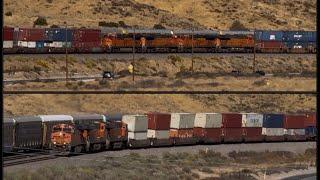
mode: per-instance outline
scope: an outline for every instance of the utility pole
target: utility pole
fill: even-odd
[[[194,21],[192,21],[192,46],[191,50],[192,54],[192,61],[191,68],[193,74],[194,72]],[[194,8],[195,4],[194,0],[193,1],[193,5],[191,15],[193,20],[194,14]]]
[[[63,22],[65,23],[65,56],[66,70],[66,85],[68,82],[68,73],[69,75],[68,68],[68,55],[67,40],[67,22]]]
[[[135,80],[135,45],[136,41],[135,32],[135,24],[133,27],[133,57],[132,64],[133,68],[132,77],[134,83]]]
[[[256,32],[255,23],[255,19],[254,4],[254,0],[252,0],[252,4],[253,16],[253,22],[254,36],[253,34],[254,45],[253,52],[254,50],[253,54],[254,52],[253,59],[253,73],[255,73],[256,69]]]

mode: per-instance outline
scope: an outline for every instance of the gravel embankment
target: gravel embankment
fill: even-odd
[[[30,169],[34,170],[41,167],[45,166],[58,165],[70,166],[79,165],[86,165],[94,163],[94,161],[105,161],[108,156],[110,158],[115,157],[119,157],[127,155],[131,153],[138,153],[141,155],[154,155],[161,156],[165,152],[175,153],[179,152],[198,153],[199,150],[206,150],[204,149],[212,150],[216,152],[219,152],[223,155],[228,155],[229,152],[236,151],[254,151],[258,152],[271,151],[288,151],[296,153],[304,153],[306,149],[312,148],[316,148],[316,142],[287,142],[283,143],[264,143],[242,144],[232,144],[210,145],[184,146],[174,147],[153,148],[147,149],[140,149],[112,151],[107,151],[99,153],[81,155],[67,158],[63,157],[57,159],[26,164],[8,167],[4,168],[4,171],[13,171],[21,169]]]

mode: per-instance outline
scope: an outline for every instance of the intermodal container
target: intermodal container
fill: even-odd
[[[36,48],[36,42],[32,41],[31,41],[27,42],[28,49],[29,48]]]
[[[242,114],[236,113],[222,113],[222,126],[225,128],[241,128],[242,124]]]
[[[3,30],[3,41],[13,41],[14,39],[14,28],[8,27],[4,27]]]
[[[283,35],[283,39],[284,41],[293,42],[315,42],[316,40],[316,32],[308,31],[285,31]]]
[[[251,113],[242,113],[242,127],[262,127],[263,123],[263,114]]]
[[[284,48],[285,46],[285,44],[283,42],[279,41],[258,41],[257,44],[258,47],[264,49],[277,49]]]
[[[128,139],[141,140],[146,140],[147,138],[147,132],[128,132]]]
[[[44,40],[44,31],[45,33],[44,29],[34,28],[19,28],[17,35],[17,40],[20,41],[39,41]]]
[[[62,42],[68,41],[72,41],[73,34],[71,29],[59,28],[48,28],[46,29],[45,30],[45,40],[52,41],[64,41]]]
[[[36,44],[36,48],[44,48],[44,42],[42,41],[37,41]]]
[[[192,138],[193,136],[193,130],[192,128],[190,129],[170,129],[170,138]]]
[[[282,41],[283,39],[283,32],[281,31],[257,31],[256,30],[255,35],[256,40],[267,41]]]
[[[306,117],[304,127],[312,126],[316,126],[316,114],[314,113],[310,113],[306,115]]]
[[[18,46],[21,47],[26,47],[27,49],[28,45],[28,42],[26,41],[18,41]]]
[[[138,131],[145,132],[143,131],[147,132],[148,123],[148,119],[146,115],[124,115],[122,118],[122,122],[126,123],[128,127],[128,131],[131,132],[140,132]]]
[[[259,142],[264,140],[264,136],[262,134],[262,128],[260,127],[246,127],[244,128],[243,129],[243,133],[244,141],[249,142]]]
[[[282,128],[262,128],[262,134],[268,136],[284,136],[285,132],[286,131]]]
[[[194,137],[196,137],[203,141],[205,143],[220,143],[222,138],[222,129],[220,128],[204,128],[196,127],[193,129],[194,133]]]
[[[307,43],[309,42],[286,42],[284,43],[285,47],[286,47],[290,49],[302,49],[307,48],[309,44]]]
[[[157,130],[169,130],[170,128],[171,114],[159,113],[149,113],[147,114],[148,118],[148,129]]]
[[[97,29],[77,29],[73,31],[73,41],[78,42],[100,42],[100,33],[101,31]]]
[[[305,130],[305,134],[309,137],[315,137],[317,134],[317,128],[314,126],[308,126],[310,127],[306,127]]]
[[[170,128],[181,129],[189,129],[194,127],[195,115],[196,114],[186,113],[172,113],[171,116]]]
[[[197,113],[195,116],[195,120],[194,127],[209,128],[221,128],[222,126],[222,115],[219,113]]]
[[[288,141],[299,141],[306,140],[306,138],[305,129],[285,129],[285,136]]]
[[[305,129],[285,129],[285,134],[288,135],[292,136],[299,135],[305,135]]]
[[[223,136],[224,142],[242,142],[243,140],[243,132],[242,128],[223,128],[223,134],[222,132]]]
[[[306,119],[306,115],[285,115],[284,118],[284,128],[289,129],[295,129],[304,128],[304,126]]]
[[[263,127],[268,128],[283,128],[284,126],[284,115],[282,114],[265,114],[264,116],[263,123]]]
[[[149,138],[164,139],[169,139],[170,130],[154,130],[148,129],[147,133],[147,137]]]
[[[13,41],[3,41],[3,48],[13,48]]]

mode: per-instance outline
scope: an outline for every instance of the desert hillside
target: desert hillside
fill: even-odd
[[[99,22],[117,22],[122,21],[128,25],[137,25],[147,27],[153,27],[153,25],[159,23],[167,27],[184,28],[190,27],[192,23],[200,27],[219,29],[229,29],[231,25],[234,21],[238,20],[246,27],[250,29],[256,28],[261,29],[293,29],[316,30],[316,0],[255,0],[253,4],[251,0],[150,0],[83,0],[79,1],[75,0],[4,0],[4,24],[12,26],[33,26],[33,22],[40,16],[46,17],[49,26],[54,25],[63,25],[64,20],[70,25],[76,27],[98,27]]]
[[[316,97],[309,95],[4,95],[4,112],[5,116],[18,115],[52,114],[71,113],[71,114],[80,112],[91,113],[145,113],[150,111],[167,112],[254,112],[259,112],[263,113],[270,112],[288,112],[295,113],[297,112],[316,111]]]

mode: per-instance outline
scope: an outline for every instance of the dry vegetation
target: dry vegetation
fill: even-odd
[[[278,112],[285,113],[308,112],[316,110],[316,97],[312,95],[4,95],[4,112],[5,116],[20,115],[53,114],[72,114],[84,112],[87,113],[145,113],[150,111],[169,112],[190,112],[194,113],[199,112],[254,112],[267,113]]]
[[[315,74],[316,72],[316,63],[314,55],[278,56],[276,55],[271,57],[263,55],[257,57],[257,69],[269,73],[274,73],[276,77],[253,76],[248,74],[252,72],[252,58],[246,55],[196,57],[194,60],[194,73],[191,75],[191,59],[188,57],[182,57],[175,55],[168,55],[170,56],[141,58],[136,61],[136,82],[133,84],[131,76],[127,70],[130,60],[120,59],[107,59],[102,57],[98,58],[86,57],[82,58],[75,56],[69,57],[69,73],[71,77],[93,75],[97,75],[101,76],[102,71],[106,70],[114,72],[118,78],[110,81],[99,78],[93,81],[87,82],[80,81],[78,82],[71,82],[66,86],[64,82],[36,82],[11,85],[4,86],[8,90],[35,89],[39,90],[52,89],[100,90],[129,90],[127,89],[142,90],[235,90],[315,90],[316,84]],[[31,79],[35,80],[40,78],[59,77],[65,77],[65,61],[63,57],[33,57],[29,58],[20,56],[6,56],[4,66],[4,75],[5,79]],[[288,73],[302,73],[302,75],[294,77],[288,75]],[[232,74],[232,71],[240,71],[244,76],[240,76],[236,74]]]
[[[255,0],[254,7],[252,5],[252,1],[242,0],[149,0],[84,0],[82,1],[70,0],[4,0],[4,24],[12,26],[32,26],[34,21],[39,17],[46,17],[49,26],[54,25],[62,25],[65,20],[70,25],[77,27],[98,27],[99,22],[116,22],[123,21],[125,24],[152,27],[156,24],[161,24],[167,27],[188,28],[193,23],[199,27],[204,27],[218,29],[229,29],[233,22],[238,20],[246,27],[250,29],[256,28],[261,29],[296,29],[315,30],[316,24],[316,0]],[[192,16],[192,8],[194,8]]]
[[[98,162],[94,161],[89,164],[83,165],[79,164],[70,166],[56,166],[52,165],[35,170],[23,170],[11,172],[5,172],[4,179],[8,180],[15,179],[19,179],[27,177],[30,179],[55,179],[58,175],[60,179],[150,179],[213,179],[217,178],[222,179],[258,179],[262,178],[264,174],[268,175],[296,170],[306,169],[311,166],[315,166],[316,154],[316,149],[307,149],[304,153],[298,154],[283,151],[263,152],[254,152],[250,151],[242,152],[231,152],[228,156],[224,156],[219,153],[210,150],[208,151],[200,150],[197,154],[185,153],[172,153],[166,152],[159,156],[151,155],[140,155],[135,153],[122,157],[113,158],[109,157],[104,157]]]

